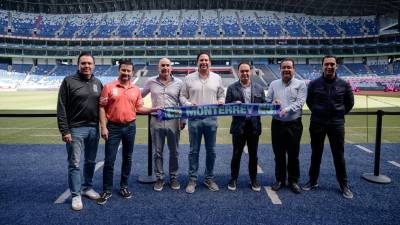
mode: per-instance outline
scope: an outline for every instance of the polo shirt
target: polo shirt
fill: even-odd
[[[102,91],[100,98],[100,106],[104,107],[106,113],[106,117],[108,121],[119,123],[125,123],[130,122],[136,120],[136,115],[137,109],[144,105],[140,90],[137,86],[130,82],[128,87],[125,87],[120,84],[119,80],[116,80],[105,85]]]

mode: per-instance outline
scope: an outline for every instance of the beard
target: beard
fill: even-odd
[[[121,75],[120,78],[121,81],[125,81],[125,82],[129,81],[132,77],[133,76],[127,75]]]

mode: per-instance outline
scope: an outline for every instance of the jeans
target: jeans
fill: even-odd
[[[155,116],[151,117],[150,128],[152,140],[152,147],[154,151],[154,162],[155,166],[154,168],[157,179],[164,179],[163,160],[163,151],[166,139],[169,151],[169,172],[170,178],[176,178],[178,171],[178,150],[180,135],[179,120],[169,120],[159,121]]]
[[[312,150],[310,170],[309,171],[310,181],[313,183],[317,183],[318,177],[319,177],[320,167],[323,152],[325,136],[328,136],[329,141],[334,163],[335,168],[336,172],[336,177],[341,187],[347,185],[348,181],[347,177],[345,161],[344,156],[344,140],[345,132],[343,124],[337,125],[324,125],[316,123],[311,122],[309,128],[311,140],[311,146]]]
[[[94,173],[95,166],[99,140],[99,127],[79,127],[77,128],[71,128],[72,139],[71,143],[67,143],[66,146],[68,157],[68,181],[69,187],[72,197],[80,195],[81,188],[83,189],[87,189],[92,187],[92,180]],[[84,165],[83,174],[84,182],[81,186],[80,164],[81,152],[84,151]]]
[[[192,180],[197,180],[197,173],[199,165],[199,154],[202,136],[204,136],[206,152],[206,160],[205,179],[212,179],[214,176],[213,172],[215,161],[216,155],[215,150],[217,127],[217,121],[215,117],[207,117],[209,118],[194,120],[189,120],[188,124],[189,134],[190,149],[189,156],[189,178]]]
[[[107,124],[108,133],[108,139],[105,144],[105,156],[103,172],[103,191],[112,191],[113,187],[113,183],[114,165],[120,142],[122,141],[122,162],[121,171],[120,188],[128,188],[128,179],[130,175],[132,162],[132,156],[136,131],[136,127],[135,122],[132,122],[124,124],[114,123],[109,121]]]

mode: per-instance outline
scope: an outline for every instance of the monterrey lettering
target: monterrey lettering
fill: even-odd
[[[170,107],[157,110],[158,119],[162,120],[179,119],[183,119],[204,118],[210,116],[258,116],[273,115],[279,113],[280,105],[276,105],[264,103],[262,104],[253,103],[249,104],[237,103],[233,103],[229,104],[214,104],[206,105],[190,106]]]

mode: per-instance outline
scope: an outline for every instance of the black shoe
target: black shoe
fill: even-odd
[[[318,183],[314,182],[316,183],[309,181],[301,188],[305,191],[307,191],[317,188],[319,186]]]
[[[251,183],[251,189],[256,192],[260,192],[261,190],[261,188],[257,181],[258,180],[252,180]]]
[[[170,181],[170,188],[174,190],[179,190],[180,188],[180,184],[178,180],[176,179],[178,178],[171,178]]]
[[[121,188],[119,193],[123,198],[128,199],[132,198],[133,195],[132,192],[131,192],[126,188]]]
[[[96,200],[96,203],[100,205],[104,205],[111,196],[112,198],[112,193],[108,191],[103,192],[100,196],[101,197]]]
[[[341,187],[342,191],[342,194],[344,198],[351,199],[353,198],[353,194],[350,190],[348,186],[349,185],[345,185]]]
[[[236,179],[230,179],[229,183],[228,184],[228,189],[231,191],[235,191],[237,187],[237,183]]]
[[[278,181],[277,181],[272,185],[271,189],[275,191],[277,191],[281,189],[285,185],[284,182]]]
[[[301,189],[297,183],[293,182],[294,183],[290,183],[289,186],[292,192],[296,193],[297,194],[301,193]]]
[[[155,191],[162,191],[163,189],[164,183],[162,179],[157,179],[155,184],[153,188]]]

